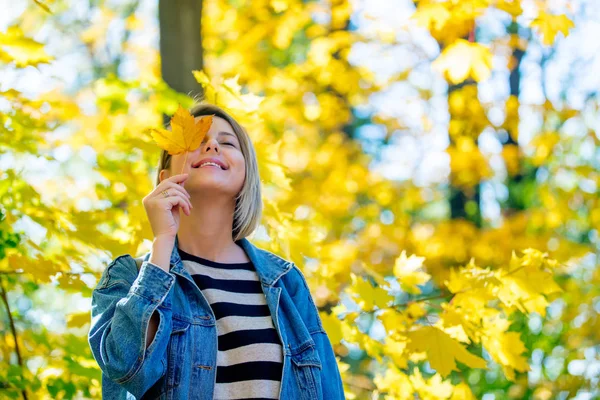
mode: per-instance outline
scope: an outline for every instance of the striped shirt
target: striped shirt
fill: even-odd
[[[283,350],[279,336],[274,326],[264,293],[262,291],[259,278],[251,261],[243,263],[224,263],[208,260],[185,252],[177,248],[184,266],[206,298],[215,314],[218,337],[216,385],[213,399],[278,399],[283,367]]]

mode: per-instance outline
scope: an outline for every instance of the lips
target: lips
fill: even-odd
[[[221,161],[215,158],[204,158],[192,164],[192,168],[199,168],[203,163],[207,162],[211,162],[216,164],[220,166],[222,171],[223,170],[227,170],[228,169],[226,165]]]

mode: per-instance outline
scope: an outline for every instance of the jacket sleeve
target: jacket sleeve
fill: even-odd
[[[323,399],[332,400],[345,399],[343,384],[336,357],[333,348],[326,332],[323,327],[322,322],[306,281],[300,269],[295,264],[294,267],[297,271],[301,283],[297,285],[297,291],[296,296],[299,296],[299,300],[295,303],[300,307],[299,311],[302,315],[316,345],[322,366],[322,379],[321,379],[323,395]]]
[[[143,262],[138,273],[136,264],[132,257],[126,254],[113,260],[105,270],[92,294],[91,323],[88,340],[93,355],[103,373],[139,399],[166,371],[166,351],[172,327],[170,300],[175,277],[158,266],[147,261]],[[156,334],[151,344],[146,348],[146,334],[150,319],[156,309],[161,319]]]

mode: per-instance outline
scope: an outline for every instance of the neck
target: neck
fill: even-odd
[[[193,195],[191,200],[193,207],[189,216],[180,211],[180,225],[178,233],[178,246],[185,252],[210,260],[228,262],[238,256],[239,247],[233,240],[232,235],[235,201],[231,197],[217,196]]]

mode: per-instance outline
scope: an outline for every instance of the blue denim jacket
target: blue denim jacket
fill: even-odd
[[[117,257],[106,268],[92,294],[91,323],[88,339],[92,352],[102,371],[102,391],[104,399],[212,399],[216,378],[217,330],[215,317],[206,299],[184,267],[177,249],[179,240],[176,236],[168,272],[149,262],[150,252],[145,254],[139,272],[134,257],[128,254]],[[295,264],[254,245],[248,239],[244,238],[237,241],[254,264],[276,328],[282,342],[284,355],[280,399],[345,399],[341,378],[332,346],[323,327],[303,274]],[[150,318],[156,309],[161,318],[156,334],[151,344],[146,348],[146,333]]]

